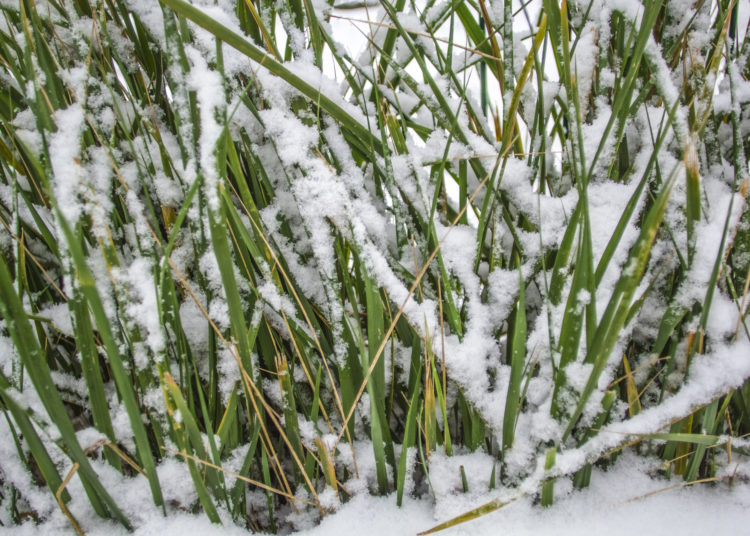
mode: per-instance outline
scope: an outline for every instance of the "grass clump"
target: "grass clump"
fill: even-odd
[[[0,249],[0,391],[6,459],[0,460],[2,524],[49,517],[59,507],[74,525],[86,509],[131,527],[133,505],[123,504],[117,487],[142,481],[159,511],[201,511],[216,523],[234,522],[255,530],[285,530],[306,517],[316,519],[359,492],[430,495],[430,464],[458,452],[484,450],[496,460],[487,483],[500,498],[450,523],[484,514],[524,494],[537,493],[545,506],[554,503],[554,479],[570,477],[577,488],[586,487],[594,464],[606,465],[625,447],[663,459],[663,473],[691,481],[722,478],[728,458],[746,455],[742,437],[750,431],[750,370],[742,361],[750,341],[746,322],[748,225],[745,202],[750,149],[747,15],[734,0],[609,4],[592,0],[428,2],[380,1],[363,33],[368,45],[359,57],[351,58],[332,30],[333,22],[357,17],[322,0],[256,1],[23,0],[3,4],[0,31],[0,219],[4,228]],[[75,474],[86,500],[68,492]]]

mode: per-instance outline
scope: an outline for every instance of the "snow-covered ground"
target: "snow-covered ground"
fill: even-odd
[[[750,462],[739,465],[728,460],[717,481],[686,486],[680,477],[667,480],[657,476],[658,461],[625,452],[610,470],[595,469],[589,489],[573,492],[569,478],[556,481],[556,498],[554,506],[545,509],[534,503],[534,497],[523,497],[499,510],[445,531],[440,534],[493,535],[622,535],[681,534],[750,534]],[[403,507],[397,507],[395,496],[373,497],[364,489],[356,490],[353,498],[322,519],[302,517],[295,520],[299,535],[354,536],[417,534],[496,498],[488,488],[491,460],[485,455],[478,453],[445,458],[435,453],[430,467],[433,489],[420,499],[405,497]],[[230,524],[212,525],[205,516],[192,515],[179,509],[178,504],[191,504],[189,494],[194,492],[184,467],[173,461],[159,467],[166,498],[170,500],[167,517],[152,504],[145,478],[136,476],[125,483],[118,479],[109,487],[128,518],[133,520],[134,534],[139,536],[248,535],[247,529]],[[68,506],[86,535],[124,535],[129,533],[121,526],[96,516],[89,506],[79,480],[75,477],[68,487],[73,499]],[[685,413],[685,405],[696,400],[690,393],[702,394],[708,401],[731,386],[715,371],[710,375],[713,380],[702,384],[694,379],[702,377],[696,369],[692,382],[680,397],[676,396],[660,415],[665,422]],[[370,31],[359,20],[377,15],[360,10],[342,12],[330,22],[354,58],[367,41],[359,30]],[[21,526],[3,529],[3,534],[14,536],[45,534],[74,534],[71,523],[43,491],[50,518],[40,527],[30,520]],[[462,492],[458,468],[460,464],[466,468],[469,492]],[[655,422],[654,430],[663,429],[664,423],[648,420],[648,416],[635,424]],[[716,322],[734,328],[736,321],[722,318]],[[106,480],[109,468],[101,464],[97,468]],[[749,0],[740,0],[744,10],[750,9]],[[735,359],[724,359],[723,364],[736,363]],[[738,363],[733,372],[746,369]],[[332,66],[328,73],[332,78],[336,76]],[[610,447],[603,443],[602,451]]]
[[[666,480],[647,476],[650,461],[634,455],[625,455],[608,471],[594,471],[590,488],[573,494],[562,484],[561,495],[552,507],[544,509],[527,499],[522,499],[492,513],[444,531],[439,534],[476,536],[505,535],[519,536],[576,535],[638,536],[677,534],[682,536],[714,534],[750,535],[750,485],[746,475],[724,480],[717,484],[698,484],[681,487],[681,479]],[[435,502],[432,498],[421,500],[407,498],[401,508],[397,507],[395,496],[379,497],[358,495],[336,512],[325,517],[319,525],[298,531],[298,536],[389,536],[414,535],[492,499],[488,493],[463,493],[449,490]],[[249,532],[241,527],[212,525],[206,518],[173,511],[165,518],[151,505],[146,482],[139,478],[140,484],[122,491],[127,495],[118,497],[129,517],[136,520],[134,536],[246,536]],[[9,536],[31,536],[39,534],[74,534],[72,527],[58,510],[42,528],[31,523],[3,530]],[[120,526],[96,517],[89,511],[89,516],[77,515],[83,531],[90,536],[112,536],[129,534]]]

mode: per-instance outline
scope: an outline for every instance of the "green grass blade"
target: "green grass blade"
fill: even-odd
[[[67,454],[80,466],[79,470],[91,503],[101,516],[108,511],[125,526],[129,528],[130,524],[111,496],[104,488],[90,464],[75,435],[74,429],[53,379],[45,357],[34,334],[22,304],[13,287],[12,280],[4,259],[0,258],[0,310],[27,372],[51,420],[57,427],[61,436],[61,442]]]
[[[524,283],[522,273],[519,267],[519,293],[510,327],[512,335],[508,340],[508,348],[507,353],[511,369],[510,374],[510,381],[507,393],[504,413],[502,434],[504,451],[511,448],[514,442],[515,430],[520,404],[521,384],[525,367],[526,349],[526,316],[525,311],[526,305],[524,291]]]
[[[115,342],[108,318],[105,313],[96,285],[93,275],[85,260],[80,243],[61,214],[58,218],[69,248],[78,286],[85,297],[105,348],[118,390],[123,400],[131,425],[141,463],[148,478],[154,503],[158,506],[164,505],[154,461],[145,427],[141,418],[140,409],[137,402],[133,386],[125,369],[119,349]]]

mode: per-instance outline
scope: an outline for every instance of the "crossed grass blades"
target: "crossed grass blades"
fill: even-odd
[[[236,522],[254,530],[277,531],[297,515],[322,516],[355,493],[431,494],[430,459],[437,452],[485,450],[498,461],[487,476],[488,489],[516,490],[443,526],[480,516],[527,492],[552,505],[555,477],[571,475],[577,488],[587,486],[593,464],[607,465],[626,447],[665,460],[662,472],[692,482],[712,480],[723,462],[744,453],[741,437],[750,432],[750,387],[746,384],[695,404],[666,429],[623,436],[617,446],[555,471],[557,455],[585,447],[609,423],[627,420],[668,400],[690,376],[690,362],[716,345],[748,337],[745,320],[750,244],[744,198],[747,189],[748,91],[750,45],[736,0],[696,1],[686,13],[684,2],[650,1],[624,13],[586,0],[521,4],[504,1],[379,2],[382,18],[362,30],[369,43],[363,56],[352,59],[331,34],[331,19],[350,16],[322,0],[208,2],[111,0],[23,0],[2,3],[0,99],[1,342],[0,405],[25,474],[0,469],[2,524],[51,515],[31,508],[26,490],[44,486],[79,533],[67,486],[76,474],[94,512],[131,527],[109,474],[146,479],[155,505],[167,515],[176,508],[202,512],[216,523]],[[159,468],[169,459],[184,463],[195,491],[193,502],[181,505],[164,496]],[[740,318],[729,334],[707,332],[710,308],[717,299],[733,305]],[[607,217],[618,223],[605,231],[589,197],[609,185],[625,197]],[[717,183],[730,194],[729,210],[711,195]],[[529,425],[541,417],[549,422],[543,432]],[[339,84],[320,78],[324,65]]]

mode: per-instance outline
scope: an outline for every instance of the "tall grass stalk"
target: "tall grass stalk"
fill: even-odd
[[[613,5],[597,0],[414,2],[384,0],[352,13],[325,0],[159,0],[22,0],[2,3],[0,25],[0,401],[5,459],[0,459],[0,524],[48,519],[60,509],[80,533],[89,511],[132,528],[134,505],[117,487],[140,482],[159,516],[183,509],[254,530],[287,531],[300,519],[320,519],[357,494],[436,495],[430,470],[456,454],[482,450],[494,458],[488,488],[495,499],[437,527],[435,531],[484,515],[530,493],[544,506],[554,505],[557,479],[570,478],[577,489],[588,485],[594,466],[607,466],[626,448],[663,460],[663,474],[696,483],[713,479],[732,456],[746,456],[738,438],[750,433],[747,308],[750,232],[746,202],[750,145],[750,42],[746,12],[737,0],[624,2]],[[365,44],[354,58],[334,26],[358,21]],[[461,464],[456,492],[469,492],[469,479]]]

